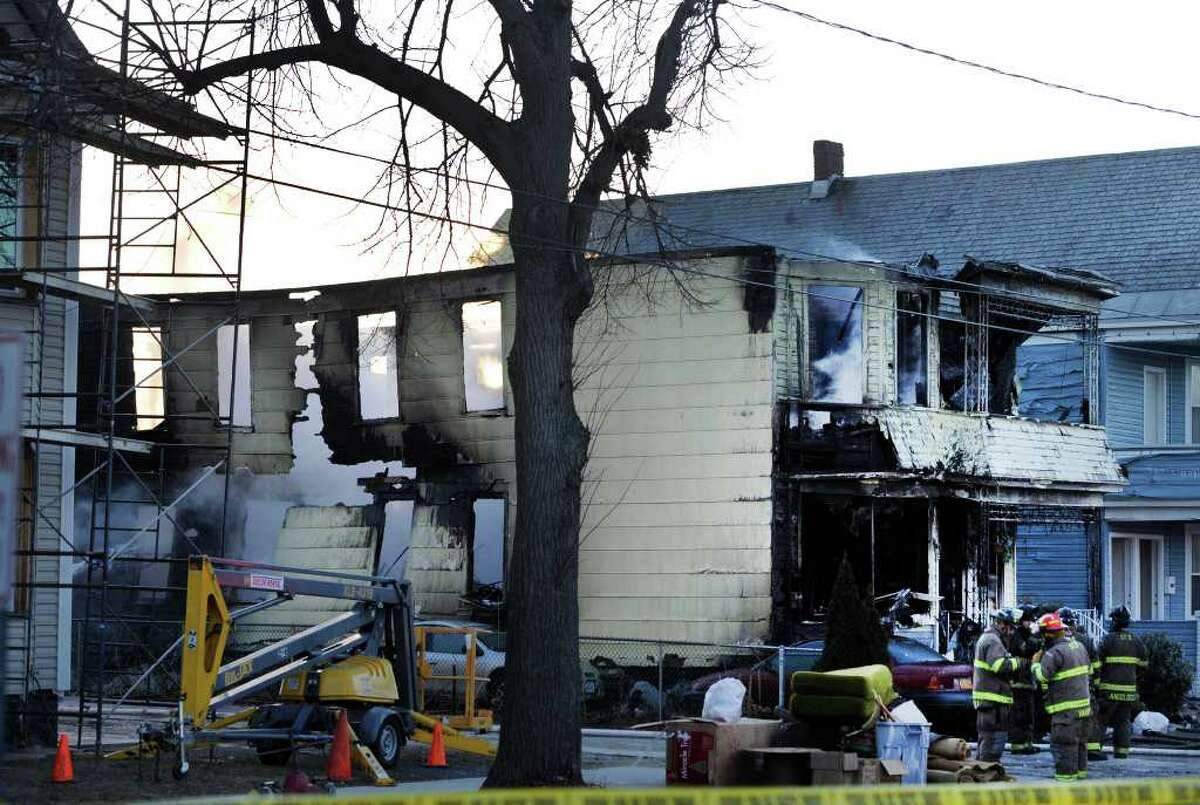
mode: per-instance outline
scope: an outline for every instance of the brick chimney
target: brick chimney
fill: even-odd
[[[819,181],[832,179],[836,176],[844,176],[844,151],[841,143],[827,140],[815,140],[813,144],[814,172],[814,180]]]

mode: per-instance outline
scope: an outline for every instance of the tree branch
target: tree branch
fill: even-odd
[[[509,124],[454,87],[434,77],[352,37],[344,39],[339,31],[329,40],[316,44],[289,47],[235,58],[194,71],[179,70],[177,77],[187,94],[195,94],[221,81],[256,70],[276,70],[289,65],[316,62],[359,76],[418,106],[455,129],[479,148],[503,176],[510,177],[516,166],[514,142]],[[313,5],[320,5],[320,0],[312,0]]]

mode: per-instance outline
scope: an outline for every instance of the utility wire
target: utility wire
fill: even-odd
[[[715,278],[750,287],[758,287],[779,290],[774,283],[761,282],[741,277],[731,277],[684,267],[665,259],[651,255],[632,255],[606,251],[594,246],[579,247],[564,241],[531,236],[526,239],[533,245],[570,254],[588,256],[596,255],[626,263],[645,263],[684,273]],[[246,173],[248,179],[404,214],[409,214],[422,219],[450,224],[506,236],[507,230],[465,220],[352,196],[303,184]],[[1028,337],[1036,336],[1074,345],[1084,344],[1084,340],[987,322],[984,326],[990,330],[1014,333]],[[1123,350],[1174,358],[1187,357],[1180,353],[1106,342],[1106,346]],[[904,311],[910,315],[962,325],[975,325],[970,321],[941,314]],[[805,289],[789,288],[788,291],[797,295],[840,302],[846,302],[842,298]],[[875,308],[894,313],[895,308],[880,304],[858,301],[864,308]],[[233,169],[217,166],[209,166],[211,170],[228,173],[238,173]],[[868,267],[879,268],[878,264],[864,263]],[[911,279],[921,279],[916,275],[908,274]]]
[[[869,261],[815,252],[784,244],[763,242],[692,226],[638,216],[611,206],[581,205],[583,209],[661,229],[699,234],[725,241],[756,247],[768,247],[790,254],[878,269],[911,277],[912,273],[908,267],[880,261]],[[404,172],[432,175],[441,178],[451,178],[464,183],[563,204],[573,203],[544,193],[509,188],[503,184],[453,175],[437,168],[401,167]],[[399,168],[393,160],[257,129],[251,129],[250,133],[298,145]],[[1026,298],[1038,303],[1044,303],[1044,299],[1037,294],[1012,290],[1001,290],[953,278],[939,277],[939,282],[984,294]],[[1200,322],[1200,318],[1189,320],[1151,313],[1130,311],[1108,306],[1106,312],[1122,314],[1119,318],[1151,319],[1186,326],[1194,326]],[[694,247],[713,248],[715,244],[686,244]]]
[[[959,65],[1001,76],[1027,82],[1046,88],[1058,90],[1090,98],[1200,121],[1200,114],[1068,85],[962,58],[828,19],[769,0],[752,0],[762,6],[788,14],[816,24],[851,33],[876,41],[937,58]]]

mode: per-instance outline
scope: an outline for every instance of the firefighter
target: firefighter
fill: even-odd
[[[1089,696],[1091,715],[1089,719],[1087,748],[1089,760],[1107,760],[1102,750],[1102,741],[1104,730],[1101,720],[1097,692],[1098,678],[1101,666],[1098,648],[1094,640],[1080,628],[1077,613],[1070,608],[1064,606],[1058,610],[1059,617],[1063,621],[1068,638],[1073,637],[1085,646],[1089,657]]]
[[[992,613],[991,624],[977,640],[975,650],[972,699],[977,712],[978,746],[978,758],[983,761],[1000,761],[1005,748],[1013,697],[1009,680],[1028,667],[1028,662],[1011,654],[1008,648],[1008,643],[1021,615],[1012,609],[999,609]]]
[[[1099,649],[1100,670],[1099,681],[1099,697],[1101,706],[1100,725],[1101,734],[1106,726],[1113,726],[1113,749],[1117,759],[1129,758],[1132,711],[1138,699],[1137,677],[1138,670],[1147,666],[1146,651],[1141,639],[1127,630],[1131,616],[1126,606],[1119,606],[1110,613],[1112,629],[1104,638]]]
[[[1090,660],[1082,643],[1066,636],[1064,624],[1059,616],[1054,612],[1043,615],[1039,620],[1039,629],[1045,640],[1045,648],[1034,657],[1033,671],[1036,679],[1045,692],[1045,708],[1051,719],[1051,745],[1055,766],[1054,779],[1058,781],[1072,781],[1087,778],[1087,733],[1090,714],[1089,682]]]
[[[1035,686],[1030,669],[1023,669],[1013,680],[1011,685],[1014,702],[1011,713],[1009,735],[1011,752],[1016,755],[1032,755],[1041,751],[1034,745],[1037,732],[1037,714],[1035,700]],[[1020,608],[1021,613],[1017,627],[1014,631],[1010,643],[1010,653],[1029,662],[1041,645],[1037,637],[1036,608],[1028,604]]]

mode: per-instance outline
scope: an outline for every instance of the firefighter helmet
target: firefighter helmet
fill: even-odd
[[[1076,612],[1069,607],[1063,606],[1057,612],[1058,616],[1067,627],[1074,628],[1078,622],[1078,617]]]
[[[1043,632],[1060,632],[1064,630],[1064,625],[1062,620],[1058,614],[1054,612],[1043,614],[1038,620],[1039,630]]]
[[[1007,607],[994,610],[991,614],[991,620],[1014,626],[1019,623],[1019,611],[1014,608],[1008,608]]]
[[[1114,609],[1109,616],[1114,626],[1121,627],[1127,626],[1131,620],[1131,614],[1129,610],[1124,604]]]

